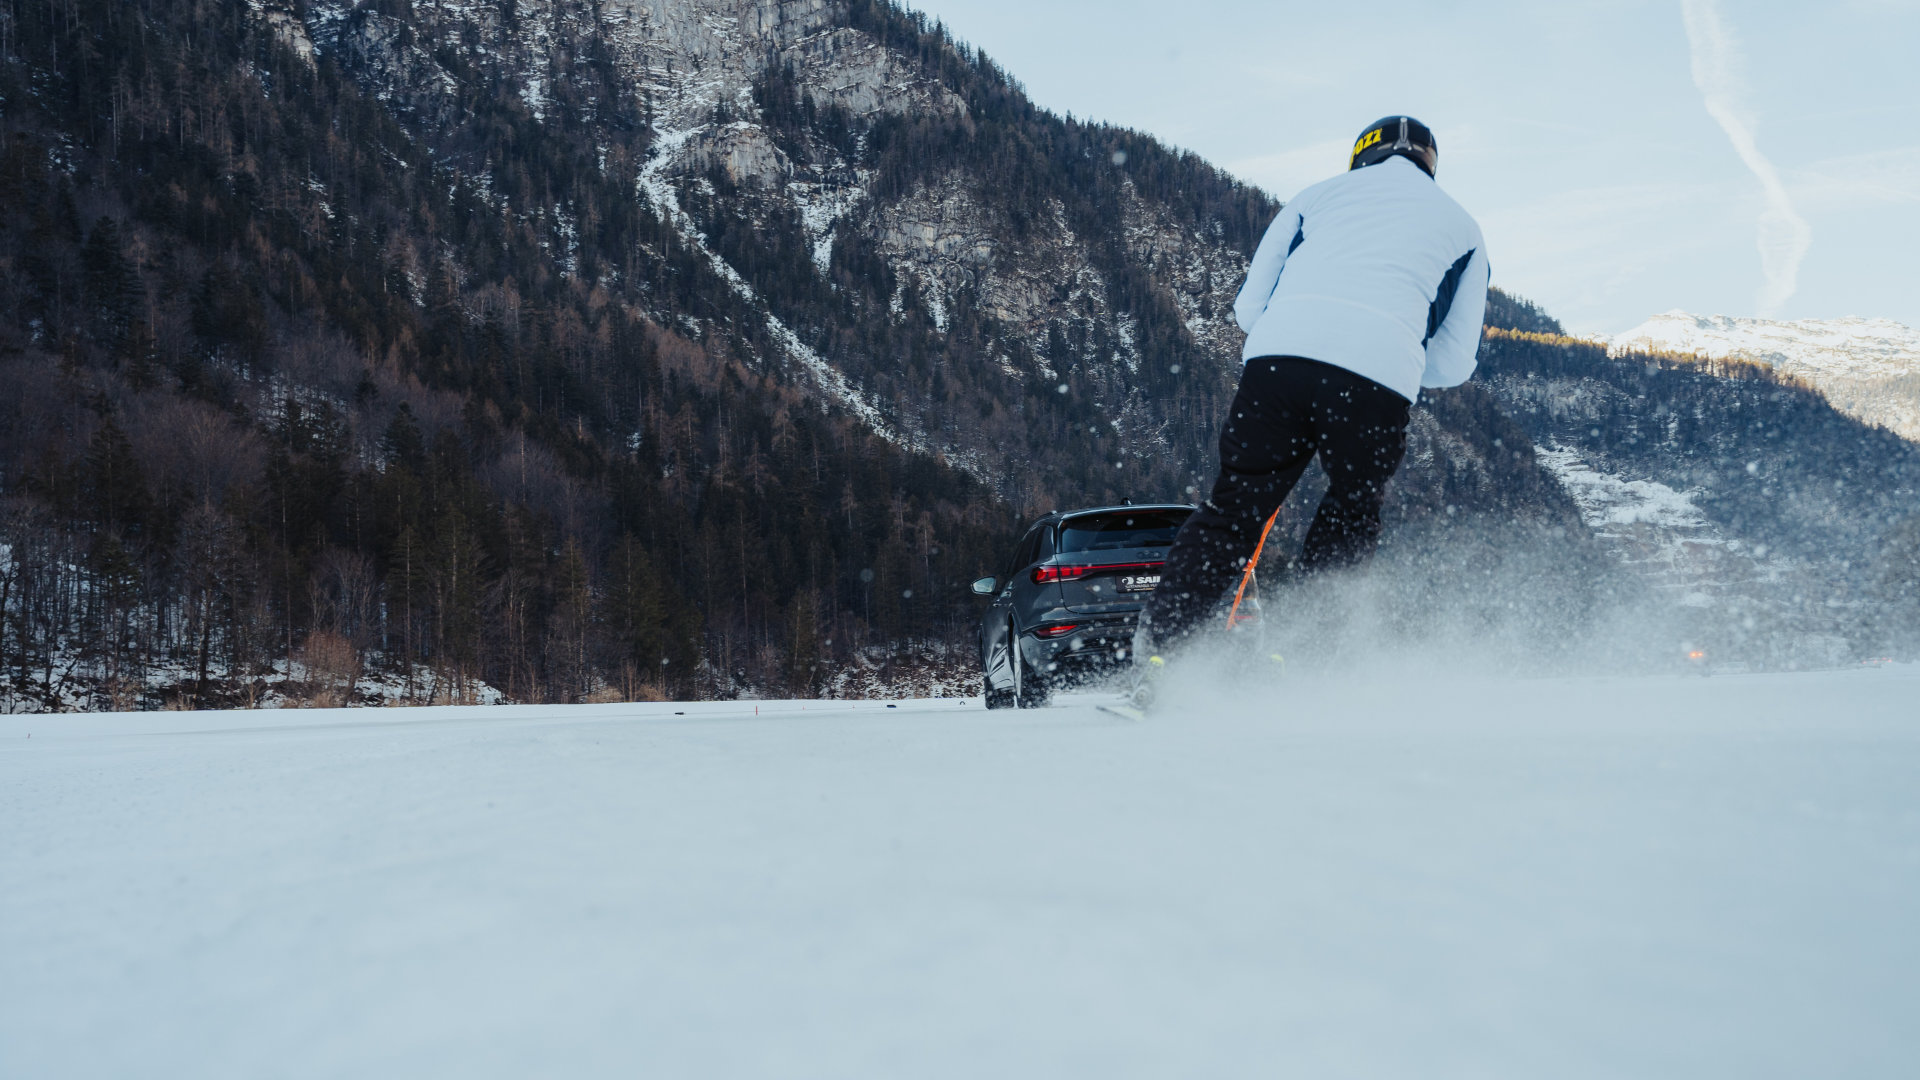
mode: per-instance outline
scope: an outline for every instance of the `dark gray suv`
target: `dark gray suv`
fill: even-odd
[[[1078,683],[1124,662],[1146,595],[1158,585],[1166,554],[1176,532],[1195,508],[1189,505],[1163,504],[1095,508],[1049,514],[1029,528],[1002,574],[973,582],[974,593],[994,598],[981,621],[979,639],[986,707],[1036,707],[1046,704],[1054,688]]]

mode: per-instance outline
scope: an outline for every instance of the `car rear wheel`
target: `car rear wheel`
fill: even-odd
[[[1017,633],[1009,637],[1012,642],[1012,664],[1015,675],[1015,688],[1013,692],[1020,708],[1025,709],[1046,707],[1050,702],[1052,691],[1044,675],[1036,671],[1026,662],[1018,645]]]
[[[1017,702],[1018,674],[1014,674],[1014,687],[1006,689],[995,688],[991,675],[992,667],[990,657],[983,644],[981,660],[983,672],[982,683],[984,704],[987,709],[1003,709],[1015,707]],[[1007,646],[1011,655],[1015,650],[1012,624],[1008,623]]]
[[[996,689],[991,685],[991,680],[983,676],[983,696],[986,709],[1003,709],[1013,707],[1015,703],[1015,694],[1013,690]]]

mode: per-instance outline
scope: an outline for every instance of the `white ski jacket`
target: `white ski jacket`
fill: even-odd
[[[1415,401],[1420,388],[1462,384],[1474,371],[1490,273],[1483,236],[1475,220],[1412,161],[1396,157],[1311,185],[1288,203],[1261,240],[1235,304],[1237,323],[1247,333],[1242,359],[1280,355],[1304,357],[1346,368]]]

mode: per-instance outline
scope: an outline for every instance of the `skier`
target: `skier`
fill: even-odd
[[[1437,145],[1428,127],[1408,116],[1389,116],[1365,128],[1352,149],[1348,172],[1304,189],[1272,222],[1256,250],[1234,311],[1244,333],[1243,376],[1220,436],[1220,472],[1207,499],[1176,534],[1159,584],[1142,616],[1134,647],[1136,709],[1151,703],[1154,674],[1198,629],[1212,624],[1261,540],[1263,528],[1317,453],[1330,483],[1305,540],[1298,566],[1307,572],[1354,565],[1377,547],[1385,486],[1403,458],[1410,405],[1422,387],[1451,387],[1467,380],[1475,366],[1489,275],[1484,239],[1475,220],[1436,185]]]

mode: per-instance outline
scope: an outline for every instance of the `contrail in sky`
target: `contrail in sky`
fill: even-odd
[[[1754,139],[1754,114],[1740,103],[1743,88],[1738,71],[1740,59],[1736,42],[1720,17],[1716,0],[1681,0],[1682,12],[1690,47],[1693,79],[1704,98],[1705,108],[1727,134],[1740,158],[1760,181],[1768,204],[1760,216],[1757,242],[1766,283],[1756,298],[1760,316],[1770,316],[1796,291],[1798,267],[1811,242],[1812,229],[1797,212],[1772,163],[1759,150]]]

